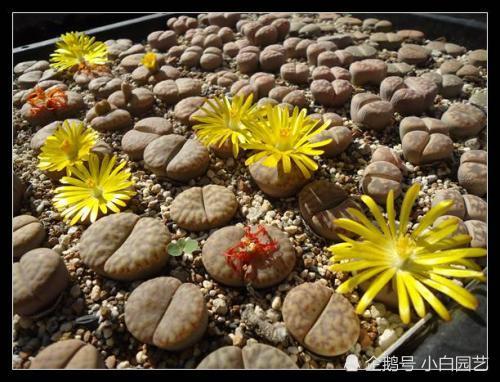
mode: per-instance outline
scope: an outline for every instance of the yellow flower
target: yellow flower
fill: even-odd
[[[87,160],[91,149],[96,142],[98,135],[93,129],[85,127],[84,123],[76,121],[70,121],[66,120],[57,128],[53,135],[49,136],[41,148],[41,152],[38,157],[39,161],[38,167],[43,170],[52,171],[60,171],[66,169],[69,175],[73,166]]]
[[[193,126],[199,140],[207,146],[216,145],[221,146],[229,139],[232,144],[233,154],[235,158],[238,156],[240,146],[248,141],[248,130],[247,126],[250,121],[257,117],[258,109],[254,104],[252,107],[253,94],[251,94],[245,99],[241,96],[236,96],[231,100],[225,96],[212,99],[207,101],[210,108],[204,106],[202,109],[206,115],[192,117],[197,121],[202,123]]]
[[[125,207],[126,203],[136,192],[132,189],[133,183],[130,179],[131,174],[129,169],[122,170],[126,164],[125,160],[115,167],[117,157],[106,155],[101,162],[96,154],[91,153],[87,166],[79,162],[73,170],[73,175],[61,178],[61,183],[66,184],[55,189],[55,195],[53,199],[54,205],[61,213],[65,221],[69,221],[70,226],[76,224],[79,220],[83,222],[90,216],[90,222],[96,221],[99,211],[105,216],[109,210],[115,213],[119,212],[121,207]]]
[[[156,70],[157,68],[158,63],[157,56],[154,52],[149,52],[145,54],[141,61],[142,65],[151,70]]]
[[[57,49],[51,55],[51,67],[59,71],[70,70],[92,69],[93,66],[103,65],[108,62],[107,55],[107,46],[103,42],[95,41],[95,37],[90,37],[81,32],[70,32],[60,36],[61,41],[56,42]]]
[[[288,108],[277,105],[273,106],[267,104],[262,117],[248,125],[250,134],[249,143],[242,145],[246,149],[252,149],[257,152],[249,157],[244,164],[249,165],[263,159],[262,164],[268,167],[277,167],[281,161],[285,173],[291,172],[292,160],[306,178],[311,178],[310,170],[315,171],[318,167],[316,162],[309,157],[323,154],[323,150],[315,149],[331,142],[331,138],[314,143],[309,140],[328,127],[329,121],[316,128],[318,121],[308,117],[306,109],[300,111],[296,106],[291,116]]]
[[[419,193],[420,185],[416,182],[407,192],[403,201],[398,226],[396,226],[393,191],[389,193],[387,199],[387,222],[383,217],[377,205],[371,197],[363,194],[362,199],[376,220],[378,227],[374,224],[359,210],[350,208],[346,211],[357,221],[346,218],[335,219],[335,224],[339,227],[361,236],[362,240],[356,241],[339,234],[344,243],[334,245],[329,248],[333,255],[331,259],[334,263],[330,268],[335,271],[358,272],[337,288],[337,292],[347,293],[361,283],[376,277],[357,304],[356,312],[361,315],[381,289],[391,280],[397,293],[400,317],[404,323],[410,323],[410,308],[412,304],[418,316],[424,317],[426,313],[425,301],[445,320],[451,320],[450,313],[430,289],[435,290],[450,297],[466,308],[475,309],[478,303],[474,295],[448,278],[474,278],[484,281],[485,277],[476,263],[468,259],[486,255],[486,250],[481,248],[462,248],[471,241],[470,236],[463,234],[452,235],[458,227],[458,222],[454,219],[447,219],[434,227],[430,227],[438,217],[446,213],[453,204],[451,200],[441,201],[423,216],[418,225],[412,232],[407,232],[411,209]]]

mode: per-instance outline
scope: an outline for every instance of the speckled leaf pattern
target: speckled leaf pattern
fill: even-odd
[[[104,264],[108,259],[123,243],[129,235],[139,218],[139,216],[129,213],[122,213],[112,215],[99,219],[84,232],[80,241],[80,255],[83,261],[90,267],[101,273],[104,271]]]
[[[180,280],[170,277],[158,277],[143,283],[132,292],[125,306],[125,321],[127,328],[133,336],[145,343],[153,343],[153,337],[157,327],[171,301],[174,294],[181,284]]]
[[[168,255],[166,248],[170,240],[170,235],[167,228],[160,220],[146,217],[138,220],[132,231],[125,241],[111,256],[106,262],[104,266],[104,271],[112,277],[121,280],[129,280],[144,277],[157,271],[167,263]]]
[[[284,321],[288,330],[298,341],[302,342],[307,334],[314,324],[327,304],[333,292],[332,290],[328,288],[315,283],[306,283],[298,286],[291,290],[287,295],[284,301],[282,311]]]
[[[333,293],[328,303],[312,327],[308,332],[304,339],[304,344],[311,350],[318,354],[326,356],[333,356],[345,353],[357,342],[360,330],[359,320],[352,305],[346,298],[339,294]]]
[[[153,338],[153,343],[158,347],[169,350],[177,350],[182,349],[196,342],[203,334],[206,328],[208,320],[208,315],[203,296],[198,287],[193,284],[186,283],[179,286],[175,292],[170,303],[156,329]]]

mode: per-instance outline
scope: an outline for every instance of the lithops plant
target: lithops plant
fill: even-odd
[[[207,239],[202,251],[202,261],[207,271],[214,279],[223,284],[238,287],[244,286],[249,283],[255,288],[266,288],[277,284],[286,278],[294,267],[296,259],[295,251],[287,235],[275,227],[267,226],[249,226],[245,227],[235,226],[227,226],[216,231]]]
[[[13,264],[12,271],[13,293],[13,305],[14,313],[24,316],[40,316],[48,313],[56,306],[59,301],[59,297],[69,283],[70,277],[67,269],[62,258],[58,253],[46,248],[37,248],[26,253],[21,257],[20,261]]]
[[[304,220],[315,233],[327,239],[340,241],[334,222],[335,218],[340,217],[347,213],[347,208],[356,207],[358,206],[341,187],[337,186],[333,183],[325,180],[318,180],[308,184],[302,189],[298,195],[298,201],[301,214]]]
[[[373,153],[371,163],[364,169],[361,184],[361,189],[379,203],[384,203],[390,191],[394,192],[394,197],[398,197],[401,192],[401,184],[403,176],[402,171],[404,166],[400,158],[389,148],[380,147]]]
[[[172,126],[170,122],[164,118],[158,117],[149,117],[140,120],[135,124],[133,129],[126,132],[123,136],[121,143],[123,151],[127,154],[131,160],[142,160],[144,151],[147,145],[164,134],[165,135],[172,133]]]
[[[196,139],[187,139],[180,135],[174,134],[170,134],[159,137],[147,145],[144,151],[144,161],[145,167],[154,172],[157,176],[164,177],[181,182],[185,182],[202,175],[207,171],[209,162],[209,154],[207,148]]]
[[[350,99],[353,89],[349,81],[341,79],[337,79],[332,82],[322,79],[312,81],[310,88],[313,98],[318,103],[327,107],[333,107],[342,105]]]
[[[382,130],[392,125],[394,120],[393,115],[394,110],[390,102],[385,101],[375,94],[369,93],[358,93],[352,98],[350,110],[351,118],[355,123],[359,124],[361,128],[377,130]]]
[[[438,191],[434,194],[431,203],[433,207],[442,201],[448,200],[452,200],[453,204],[447,212],[447,214],[456,216],[463,220],[478,220],[486,222],[487,216],[487,204],[485,200],[475,195],[467,194],[462,195],[457,189],[446,189]]]
[[[197,369],[297,369],[298,367],[288,355],[279,349],[266,344],[254,343],[240,348],[236,346],[224,346],[212,352],[203,359],[197,367]]]
[[[168,259],[167,246],[171,239],[168,229],[160,220],[148,217],[140,217],[132,213],[119,213],[101,218],[89,227],[83,234],[80,241],[80,255],[84,263],[101,275],[117,280],[133,280],[145,278],[159,272],[165,265]]]
[[[153,108],[154,102],[154,97],[151,91],[143,87],[135,88],[125,82],[121,86],[121,90],[114,92],[108,97],[107,101],[118,108],[126,110],[135,116],[139,116],[148,112]]]
[[[141,342],[154,345],[164,350],[176,351],[184,349],[194,344],[204,335],[208,322],[208,313],[202,293],[196,285],[189,283],[181,283],[178,279],[171,277],[157,277],[143,283],[132,292],[125,305],[125,323],[131,334]]]
[[[39,247],[46,237],[46,232],[41,222],[36,217],[28,215],[20,215],[13,218],[12,222],[13,226],[12,243],[14,260],[19,260],[24,254],[33,249]]]
[[[154,86],[153,91],[154,95],[156,96],[166,104],[168,105],[175,104],[182,99],[193,96],[199,96],[201,93],[201,81],[196,79],[186,78],[179,78],[175,80],[168,80],[162,81],[158,83]]]
[[[470,193],[481,197],[485,195],[487,191],[487,153],[483,150],[471,150],[461,155],[460,164],[457,175],[459,183],[462,186]]]
[[[205,115],[204,111],[200,108],[206,104],[204,103],[208,100],[204,97],[199,96],[189,97],[182,100],[177,103],[174,108],[174,117],[183,124],[190,126],[196,125],[196,119],[193,117],[197,115],[201,116]]]
[[[469,104],[458,103],[450,106],[446,112],[442,115],[441,120],[448,126],[450,134],[454,139],[461,139],[471,137],[475,137],[485,126],[487,120],[486,115],[481,109]]]
[[[106,367],[101,355],[96,347],[77,339],[70,339],[56,342],[45,348],[31,361],[30,369],[105,369]]]
[[[170,215],[172,219],[179,227],[184,228],[190,231],[203,231],[222,226],[228,223],[233,217],[237,211],[238,205],[236,197],[232,191],[225,187],[216,185],[209,185],[202,187],[192,187],[180,193],[173,201],[170,208]]]
[[[181,76],[181,72],[176,68],[170,65],[160,65],[160,60],[157,54],[151,52],[147,52],[142,59],[142,65],[138,66],[132,73],[132,78],[137,84],[142,85],[149,84],[154,85],[159,82],[169,79],[176,79]]]
[[[447,159],[451,157],[453,150],[453,143],[448,133],[448,126],[438,119],[431,118],[405,117],[400,123],[399,131],[402,143],[402,147],[405,158],[413,164],[424,164]]]
[[[89,123],[94,130],[101,131],[110,131],[119,130],[131,127],[133,123],[130,113],[126,110],[120,109],[110,103],[106,100],[101,100],[94,105],[87,113],[85,118],[85,122]]]
[[[380,85],[380,96],[383,100],[391,102],[395,111],[403,115],[420,115],[431,107],[438,92],[438,86],[431,80],[421,77],[408,77],[404,79],[397,76],[391,76],[384,79]]]
[[[293,337],[309,350],[320,355],[330,357],[346,353],[358,340],[360,332],[360,323],[352,305],[346,298],[319,283],[304,283],[294,288],[287,294],[283,304],[282,312],[284,321],[287,329]]]
[[[350,73],[352,78],[352,82],[354,85],[361,86],[368,84],[379,85],[386,76],[387,72],[387,65],[384,61],[377,59],[365,59],[367,60],[358,61],[351,64],[349,68]]]

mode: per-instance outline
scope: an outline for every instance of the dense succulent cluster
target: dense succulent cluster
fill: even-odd
[[[165,30],[153,31],[140,44],[124,38],[102,42],[79,31],[62,34],[49,60],[27,61],[14,65],[14,141],[13,298],[14,315],[13,367],[50,368],[213,368],[342,368],[346,357],[357,357],[364,367],[403,335],[415,319],[432,310],[444,320],[451,320],[449,299],[468,309],[476,309],[480,301],[464,286],[472,279],[485,282],[484,262],[487,244],[487,164],[486,139],[487,93],[479,93],[487,78],[485,49],[469,52],[464,47],[440,41],[426,41],[424,33],[414,30],[393,31],[389,20],[361,19],[337,14],[243,14],[222,12],[169,18]],[[461,156],[456,178],[451,174],[457,154]],[[257,337],[270,345],[254,344]]]

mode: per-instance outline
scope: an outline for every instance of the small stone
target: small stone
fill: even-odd
[[[228,308],[225,300],[224,300],[220,298],[216,298],[217,299],[214,299],[212,304],[213,304],[215,314],[224,315],[228,312]]]
[[[378,341],[378,343],[382,350],[385,350],[397,340],[397,335],[394,329],[388,328],[383,331],[383,333],[379,336]]]

